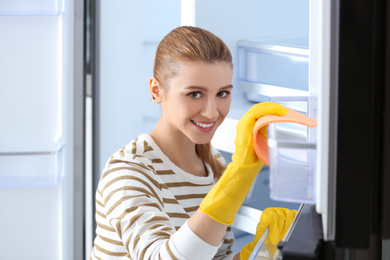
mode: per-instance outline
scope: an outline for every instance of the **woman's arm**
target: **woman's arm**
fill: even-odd
[[[212,259],[218,250],[226,231],[227,226],[220,224],[203,213],[197,211],[191,219],[176,231],[174,224],[169,216],[169,212],[165,212],[163,193],[158,181],[153,179],[154,174],[146,169],[142,164],[135,162],[122,163],[118,162],[104,173],[100,182],[98,193],[102,196],[98,203],[100,226],[112,231],[99,229],[99,237],[106,236],[103,240],[99,240],[98,247],[105,250],[97,250],[96,256],[98,257],[107,252],[115,254],[128,252],[132,259],[141,259],[145,258],[152,259]],[[182,207],[178,204],[171,204],[170,211],[175,210],[171,207]],[[192,222],[192,229],[187,223]],[[123,248],[119,245],[123,244]]]
[[[189,226],[196,235],[209,244],[215,246],[219,246],[222,241],[226,232],[227,226],[218,222],[214,220],[206,214],[198,210],[189,220]]]
[[[232,157],[232,161],[227,167],[222,176],[203,200],[198,211],[190,220],[189,225],[192,230],[203,240],[212,245],[218,245],[221,241],[226,230],[226,225],[231,225],[234,221],[234,217],[244,201],[247,194],[253,182],[264,164],[256,155],[253,146],[252,132],[257,119],[266,115],[282,115],[286,114],[288,110],[281,105],[270,102],[265,102],[254,105],[239,121],[237,125],[237,134],[235,140],[235,151]]]

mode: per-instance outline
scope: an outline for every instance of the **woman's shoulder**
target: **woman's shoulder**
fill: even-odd
[[[110,183],[113,178],[117,178],[119,176],[138,176],[138,178],[146,180],[154,184],[159,187],[159,179],[157,176],[154,165],[158,161],[157,156],[145,135],[140,135],[123,147],[114,153],[107,161],[103,170],[100,180],[103,183]],[[125,182],[125,177],[120,178]]]
[[[158,156],[153,148],[152,140],[149,136],[145,134],[141,134],[126,145],[120,149],[115,152],[109,159],[109,161],[112,160],[135,161],[134,160],[138,161],[144,159],[149,160],[153,160],[157,156]]]
[[[117,151],[108,159],[106,163],[103,171],[117,167],[123,165],[138,165],[145,170],[149,170],[153,171],[153,166],[152,166],[155,161],[158,161],[159,155],[153,147],[152,141],[147,134],[141,134],[126,145]]]

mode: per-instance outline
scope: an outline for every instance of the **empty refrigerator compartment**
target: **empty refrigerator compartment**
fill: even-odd
[[[37,1],[31,0],[2,0],[0,6],[0,16],[48,16],[59,15],[63,12],[63,8],[64,0],[41,0]]]
[[[274,123],[269,125],[268,132],[269,159],[270,161],[270,197],[275,200],[282,201],[300,203],[308,202],[309,203],[315,203],[316,197],[315,191],[316,149],[316,127],[308,127],[304,125],[293,123]],[[271,101],[281,104],[303,114],[316,119],[317,107],[317,99],[306,97],[273,97]]]
[[[297,37],[295,38],[263,39],[245,40],[239,41],[238,46],[239,87],[250,101],[258,102],[268,100],[269,97],[278,96],[308,96],[308,70],[309,60],[308,39],[305,37]]]
[[[316,144],[308,141],[308,133],[311,128],[301,125],[286,123],[275,123],[269,125],[269,138],[268,143],[269,147],[270,167],[270,195],[272,199],[283,201],[303,203],[304,202],[315,202],[315,182]]]

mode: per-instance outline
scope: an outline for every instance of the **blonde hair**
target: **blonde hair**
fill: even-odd
[[[201,61],[210,63],[225,62],[232,64],[232,56],[227,46],[220,38],[208,31],[198,27],[186,26],[182,26],[176,28],[166,35],[161,41],[158,46],[156,53],[153,71],[153,75],[163,88],[169,86],[169,80],[179,74],[180,62],[188,62]],[[196,153],[208,164],[209,164],[215,176],[219,178],[225,169],[225,166],[218,159],[213,156],[210,143],[205,144],[196,144]]]

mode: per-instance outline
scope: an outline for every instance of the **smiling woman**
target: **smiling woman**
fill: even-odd
[[[196,149],[193,147],[201,147],[209,144],[218,126],[222,123],[229,111],[231,101],[232,77],[232,71],[231,64],[224,62],[209,63],[202,61],[184,62],[180,65],[180,73],[170,80],[169,87],[165,87],[161,86],[156,78],[152,77],[150,87],[151,95],[155,97],[154,103],[160,103],[162,108],[162,115],[156,127],[150,134],[160,147],[168,147],[163,152],[167,154],[174,154],[173,150],[183,150],[177,156],[177,158],[171,158],[175,164],[184,166],[190,169],[199,164],[198,160],[194,161],[194,158],[198,157],[202,161],[207,160],[202,155],[196,157]],[[212,169],[215,174],[220,175],[219,169]],[[214,159],[210,152],[211,159]],[[174,144],[179,144],[177,148]],[[172,145],[163,145],[168,143]]]
[[[181,86],[188,88],[201,88],[193,91],[189,90],[189,96],[196,94],[206,94],[204,90],[211,86],[215,89],[228,86],[232,86],[232,56],[226,44],[218,37],[206,30],[195,27],[184,26],[177,28],[164,37],[159,44],[156,54],[153,72],[154,76],[150,80],[151,95],[154,97],[153,92],[157,86],[158,90],[167,92],[168,88],[172,88],[169,82],[173,80],[178,84],[185,84]],[[220,177],[225,167],[211,154],[210,143],[211,138],[208,142],[196,143],[196,149],[200,158],[211,166],[212,170],[216,177]],[[178,108],[184,109],[184,106],[179,106],[173,110],[179,113]],[[229,105],[227,108],[229,111],[231,99],[229,98]],[[219,123],[212,132],[213,135],[215,130],[219,125]],[[227,113],[227,111],[221,121],[222,122]],[[175,77],[180,73],[180,78]],[[228,88],[229,96],[231,88]],[[204,104],[197,104],[197,106],[204,105]],[[189,162],[184,160],[186,165]],[[207,118],[206,122],[211,120]],[[187,91],[183,87],[183,91]],[[198,66],[191,66],[196,64]],[[156,103],[161,101],[155,101]]]
[[[157,49],[153,75],[149,81],[149,90],[154,103],[161,104],[161,117],[154,129],[148,134],[142,134],[110,157],[103,171],[96,194],[96,209],[97,235],[91,255],[91,259],[234,259],[239,259],[241,254],[234,255],[231,249],[234,239],[230,226],[248,191],[263,164],[255,155],[251,142],[251,135],[256,119],[265,114],[284,114],[283,106],[273,104],[259,104],[249,111],[241,122],[236,145],[238,153],[233,154],[233,162],[226,167],[224,159],[210,144],[212,137],[229,112],[231,102],[232,82],[232,58],[230,52],[221,39],[204,29],[193,27],[178,27],[169,33],[160,43]],[[241,259],[247,259],[246,255],[242,254]]]

